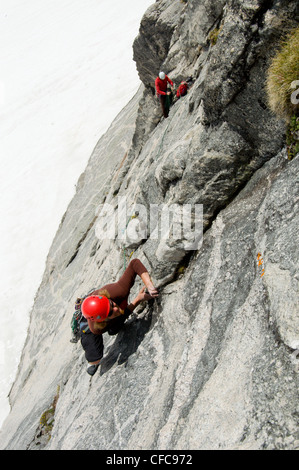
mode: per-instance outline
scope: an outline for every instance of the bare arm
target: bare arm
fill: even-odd
[[[140,276],[149,293],[152,299],[153,298],[158,297],[158,295],[159,295],[157,290],[154,286],[148,272],[144,272]]]
[[[148,301],[157,297],[158,297],[158,293],[154,295],[153,295],[146,293],[145,292],[146,287],[144,286],[139,292],[135,299],[130,303],[127,308],[131,311],[133,311],[139,304],[143,302]]]

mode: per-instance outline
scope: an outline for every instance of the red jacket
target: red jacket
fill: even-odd
[[[170,83],[172,87],[173,85],[173,83],[170,78],[166,75],[164,80],[161,80],[158,76],[155,81],[155,86],[157,94],[158,95],[166,95],[167,87],[167,83]]]

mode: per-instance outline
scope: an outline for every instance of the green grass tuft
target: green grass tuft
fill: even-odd
[[[292,99],[292,95],[296,89],[299,89],[299,86],[293,83],[299,80],[299,27],[290,33],[288,37],[283,42],[279,50],[273,59],[268,70],[266,84],[269,107],[277,116],[282,118],[289,122],[292,116],[298,113],[299,106]]]

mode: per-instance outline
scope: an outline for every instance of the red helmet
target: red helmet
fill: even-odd
[[[110,303],[108,298],[104,296],[99,296],[93,295],[88,297],[83,301],[81,309],[83,316],[87,319],[97,322],[101,322],[107,318],[110,310]]]

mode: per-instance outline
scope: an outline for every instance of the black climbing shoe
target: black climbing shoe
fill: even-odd
[[[94,375],[97,370],[99,366],[99,364],[93,364],[95,365],[90,365],[87,369],[87,373],[92,376]]]

